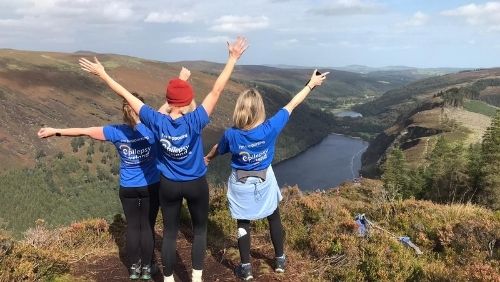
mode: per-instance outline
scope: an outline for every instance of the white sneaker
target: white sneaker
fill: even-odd
[[[202,282],[202,270],[197,270],[193,269],[192,272],[192,282]]]

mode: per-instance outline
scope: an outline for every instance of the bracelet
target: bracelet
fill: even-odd
[[[312,88],[311,88],[307,83],[306,85],[310,90],[311,91],[314,89]]]
[[[56,131],[55,136],[59,136],[57,137],[61,136],[61,133],[57,132]]]

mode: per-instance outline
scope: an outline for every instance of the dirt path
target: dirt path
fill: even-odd
[[[128,278],[128,272],[117,252],[108,256],[103,256],[90,258],[70,270],[72,275],[79,278],[83,281],[130,281]],[[207,253],[203,275],[204,281],[238,281],[233,271],[239,260],[239,256],[236,248],[232,247],[227,250],[218,254],[213,254]],[[300,268],[289,267],[286,274],[275,274],[272,267],[273,259],[273,255],[270,243],[269,248],[253,250],[252,255],[252,262],[255,281],[297,281],[296,279]],[[191,271],[191,242],[190,235],[185,231],[179,233],[177,244],[177,262],[174,270],[174,274],[176,281],[190,281]],[[156,257],[161,265],[161,238],[158,238],[155,248]],[[153,277],[153,281],[163,282],[163,277],[161,272]]]

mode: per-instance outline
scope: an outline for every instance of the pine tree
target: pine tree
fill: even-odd
[[[484,136],[482,146],[482,157],[484,162],[482,168],[481,190],[478,197],[480,202],[496,210],[500,209],[500,109],[493,119],[491,125],[487,130]]]
[[[442,198],[444,193],[442,190],[442,180],[446,173],[446,166],[449,165],[446,160],[448,155],[450,154],[451,148],[450,144],[442,136],[438,138],[438,139],[434,148],[429,156],[429,164],[425,171],[426,185],[423,192],[423,198],[430,199],[434,200]]]
[[[404,154],[402,150],[398,148],[394,148],[389,155],[383,167],[383,171],[382,180],[384,183],[384,187],[387,193],[387,198],[391,201],[395,199],[402,198],[403,194],[405,194],[408,187],[409,180],[408,175],[408,170],[405,159]]]

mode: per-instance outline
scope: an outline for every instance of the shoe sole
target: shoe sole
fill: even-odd
[[[278,268],[274,270],[276,271],[275,272],[279,273],[283,273],[286,271],[284,269]]]
[[[253,279],[253,276],[248,276],[250,277],[242,278],[244,281],[248,281]]]

